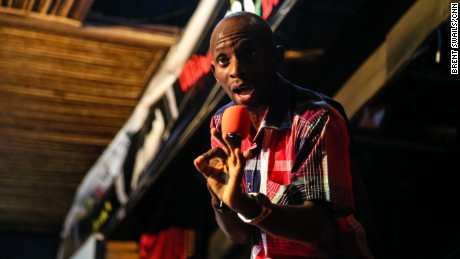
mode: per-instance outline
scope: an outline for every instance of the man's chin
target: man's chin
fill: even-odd
[[[245,95],[235,95],[234,97],[234,101],[236,104],[248,106],[252,103],[253,103],[253,96],[249,94]]]

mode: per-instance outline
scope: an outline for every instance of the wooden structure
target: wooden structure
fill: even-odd
[[[75,192],[85,175],[131,114],[149,81],[178,37],[178,29],[169,30],[151,28],[142,31],[131,28],[97,27],[84,27],[82,22],[93,1],[32,1],[2,0],[0,8],[0,222],[0,231],[58,234],[74,198]]]
[[[69,0],[1,0],[0,11],[2,13],[8,13],[23,16],[33,17],[38,19],[75,25],[81,25],[81,24],[93,2],[93,0],[83,0],[81,1]]]

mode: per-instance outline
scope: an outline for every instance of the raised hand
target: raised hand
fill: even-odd
[[[223,135],[215,129],[211,129],[211,133],[212,137],[219,141],[223,145],[220,147],[214,147],[194,160],[194,164],[198,171],[204,176],[207,181],[208,187],[213,197],[222,201],[233,210],[237,210],[243,205],[242,203],[245,198],[242,178],[244,174],[244,169],[246,161],[251,155],[250,150],[242,153],[240,148],[232,140],[227,133]]]

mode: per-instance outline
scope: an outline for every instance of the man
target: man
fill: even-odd
[[[232,102],[219,110],[213,117],[211,123],[211,143],[213,148],[194,160],[195,167],[206,178],[218,224],[230,240],[242,244],[252,242],[252,258],[373,258],[367,244],[365,230],[355,216],[355,200],[349,158],[349,143],[346,120],[334,106],[340,109],[340,105],[314,92],[292,85],[278,74],[277,67],[283,59],[283,50],[277,46],[271,29],[265,21],[255,14],[244,12],[238,12],[225,17],[215,28],[211,36],[210,47],[212,54],[212,70],[217,81],[224,89]],[[223,111],[234,104],[246,106],[249,111],[251,124],[250,136],[241,142],[241,147],[233,142],[229,134],[222,134],[220,129]]]

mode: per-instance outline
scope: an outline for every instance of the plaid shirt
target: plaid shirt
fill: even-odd
[[[337,110],[327,103],[319,94],[297,87],[285,81],[276,90],[272,103],[267,110],[262,123],[256,135],[242,140],[242,150],[252,149],[253,157],[246,162],[244,184],[247,192],[260,192],[266,194],[274,204],[301,204],[307,200],[322,200],[332,204],[333,216],[322,242],[305,244],[283,240],[259,231],[255,234],[251,258],[326,258],[344,256],[349,259],[351,254],[357,258],[373,258],[368,248],[364,228],[353,216],[354,204],[349,156],[349,141],[346,121]],[[211,127],[220,128],[223,111],[234,103],[230,103],[217,111],[211,121]],[[218,142],[211,138],[211,146],[220,146]]]

